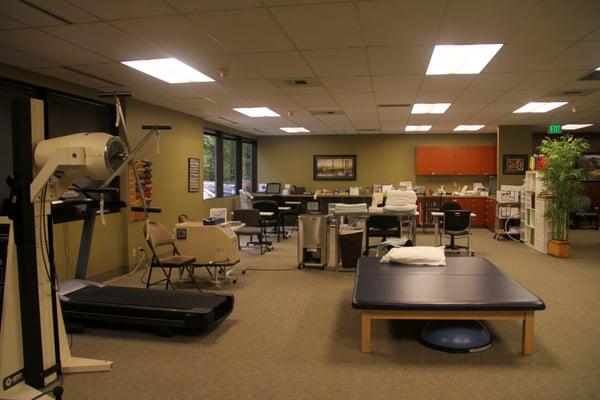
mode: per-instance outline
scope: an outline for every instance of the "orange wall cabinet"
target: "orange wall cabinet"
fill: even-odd
[[[418,146],[416,149],[416,165],[415,167],[416,175],[458,175],[475,176],[496,175],[496,146],[460,147],[424,147]]]

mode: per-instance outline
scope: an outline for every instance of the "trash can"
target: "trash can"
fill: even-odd
[[[298,233],[298,268],[309,267],[319,267],[323,269],[327,266],[328,247],[327,228],[327,216],[322,214],[303,214],[298,217],[299,224]]]
[[[362,230],[347,230],[339,233],[339,241],[342,269],[350,268],[355,269],[357,265],[357,261],[361,256],[362,250],[363,234]]]

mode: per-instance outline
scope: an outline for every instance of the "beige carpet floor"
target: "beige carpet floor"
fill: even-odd
[[[432,350],[419,344],[418,337],[422,322],[400,321],[375,321],[373,332],[373,353],[364,355],[360,350],[360,314],[350,307],[354,274],[328,271],[296,269],[296,239],[292,238],[277,244],[273,252],[260,256],[244,250],[243,265],[251,268],[292,268],[287,271],[248,271],[236,284],[219,291],[235,293],[235,309],[229,318],[207,335],[160,338],[150,332],[109,329],[94,327],[74,336],[72,350],[75,355],[113,360],[116,364],[111,372],[65,376],[65,399],[398,399],[600,399],[600,231],[572,231],[572,258],[558,259],[539,253],[517,242],[495,241],[488,230],[474,230],[473,241],[477,256],[486,257],[545,301],[548,310],[536,313],[535,355],[521,356],[521,324],[515,321],[495,321],[487,323],[493,337],[493,346],[484,352],[473,354],[449,354]],[[433,244],[433,235],[419,235],[419,244]],[[139,275],[119,282],[124,285],[139,285]]]

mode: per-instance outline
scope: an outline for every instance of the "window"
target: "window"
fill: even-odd
[[[217,131],[206,130],[204,134],[204,199],[233,196],[238,194],[240,188],[251,191],[256,191],[256,156],[257,146],[255,141]]]
[[[203,194],[203,199],[209,199],[217,197],[217,184],[216,186],[217,178],[217,137],[212,135],[204,134],[204,171]]]
[[[235,139],[225,138],[223,140],[223,197],[237,195],[236,184],[236,180],[237,142]]]
[[[250,142],[242,142],[242,189],[249,191],[252,191],[254,187],[254,167],[253,169],[254,161],[254,150],[255,144]]]

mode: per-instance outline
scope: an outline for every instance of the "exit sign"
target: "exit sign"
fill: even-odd
[[[561,125],[559,124],[552,124],[548,125],[548,133],[551,134],[560,134],[561,132]]]

